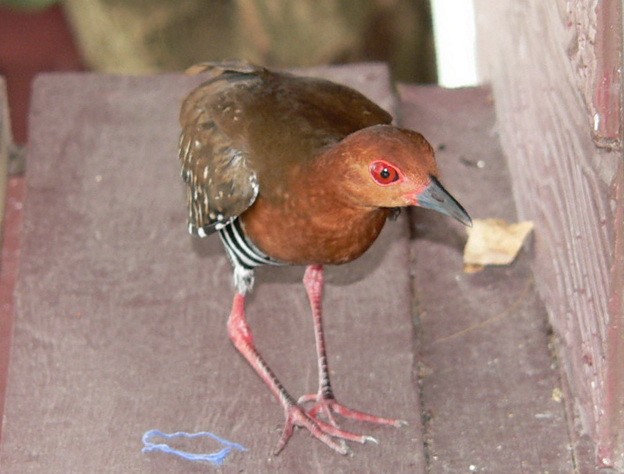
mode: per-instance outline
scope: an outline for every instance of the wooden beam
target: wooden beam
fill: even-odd
[[[4,78],[0,76],[0,223],[2,220],[5,204],[5,200],[9,154],[12,143],[12,138],[10,118],[9,113],[8,96],[6,86],[6,82]]]

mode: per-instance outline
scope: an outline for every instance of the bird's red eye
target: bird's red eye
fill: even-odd
[[[400,178],[400,174],[398,170],[391,165],[383,161],[376,161],[371,164],[370,169],[370,173],[375,182],[381,185],[389,185],[399,180]]]

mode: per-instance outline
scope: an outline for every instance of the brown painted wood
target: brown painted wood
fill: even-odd
[[[246,445],[252,452],[233,455],[222,470],[260,472],[371,472],[465,472],[471,467],[492,472],[572,472],[562,405],[552,399],[552,390],[560,386],[548,352],[544,312],[532,288],[526,250],[514,266],[471,276],[461,274],[460,252],[465,238],[462,228],[428,211],[414,213],[416,240],[410,244],[414,260],[409,264],[407,235],[401,225],[392,225],[377,247],[359,263],[335,269],[327,296],[328,341],[337,394],[347,402],[375,412],[389,395],[387,414],[409,413],[409,431],[373,430],[381,446],[356,446],[354,458],[335,457],[300,431],[279,458],[270,457],[282,425],[280,409],[226,339],[224,326],[231,298],[230,270],[217,241],[195,244],[184,232],[184,209],[175,156],[177,103],[195,80],[178,76],[135,78],[64,75],[44,77],[38,84],[34,124],[44,124],[30,148],[35,158],[26,202],[27,226],[17,304],[17,321],[6,431],[12,438],[0,447],[2,471],[6,472],[69,472],[78,465],[97,473],[104,467],[125,472],[198,472],[206,469],[163,455],[140,455],[142,431],[151,428],[196,430],[209,429]],[[509,179],[494,131],[493,103],[486,89],[450,91],[433,87],[401,86],[403,124],[421,130],[438,149],[443,181],[475,217],[515,217]],[[248,310],[257,344],[294,394],[313,389],[316,382],[311,324],[298,270],[263,270]],[[397,107],[378,68],[315,70],[357,85],[388,109]],[[413,345],[409,311],[415,307],[419,315],[418,345]],[[409,301],[408,272],[415,276],[415,301]],[[420,423],[421,408],[426,412],[426,449]],[[21,216],[19,196],[12,191],[14,208]],[[0,272],[0,290],[9,286]],[[301,338],[294,344],[280,334]],[[20,255],[18,247],[2,257]],[[57,112],[65,120],[49,120]]]
[[[0,77],[0,228],[2,232],[0,242],[6,242],[6,233],[12,230],[7,228],[7,224],[14,224],[11,222],[7,223],[5,218],[7,189],[9,150],[12,143],[12,138],[6,86],[4,78]],[[10,335],[12,320],[12,312],[5,310],[4,304],[10,304],[12,297],[13,284],[9,289],[3,281],[3,273],[7,274],[4,261],[0,267],[0,418],[3,411],[9,356]],[[13,283],[16,278],[13,274]]]
[[[10,357],[10,352],[15,306],[15,289],[19,268],[23,206],[25,194],[25,180],[21,177],[9,178],[6,195],[6,203],[4,217],[2,224],[2,246],[0,270],[0,415],[4,414],[4,407]]]
[[[535,220],[535,261],[533,266],[539,291],[544,299],[558,339],[558,348],[571,390],[570,406],[576,409],[580,426],[596,443],[597,462],[602,465],[624,467],[624,362],[621,348],[624,337],[624,312],[621,304],[623,261],[614,251],[621,247],[622,229],[622,194],[613,191],[622,187],[621,126],[617,125],[620,116],[622,51],[621,2],[616,0],[600,2],[530,1],[520,3],[510,0],[495,3],[476,0],[479,38],[478,47],[482,73],[492,84],[503,147],[509,161],[514,194],[521,218]]]
[[[414,368],[408,250],[408,229],[405,219],[387,226],[378,243],[358,263],[331,269],[325,301],[327,342],[336,395],[347,404],[382,415],[404,417],[410,425],[400,429],[343,424],[379,438],[380,445],[353,446],[353,456],[340,456],[299,430],[279,457],[272,456],[283,424],[283,414],[269,392],[228,342],[225,325],[233,294],[230,267],[217,237],[199,243],[186,234],[184,199],[176,152],[179,129],[177,118],[180,100],[201,79],[172,75],[149,77],[122,77],[87,74],[55,74],[39,76],[34,87],[22,248],[15,304],[15,326],[0,461],[3,472],[204,472],[206,468],[162,454],[141,454],[141,435],[153,427],[168,432],[209,430],[246,446],[250,451],[233,455],[221,470],[227,472],[425,472],[417,386],[413,378]],[[312,325],[299,268],[261,270],[247,310],[259,349],[294,396],[317,389]],[[381,64],[316,70],[318,74],[354,85],[392,111],[395,105],[386,68]],[[198,449],[213,450],[215,445],[203,442]]]
[[[548,348],[549,335],[545,309],[538,296],[530,266],[532,254],[528,245],[511,266],[485,268],[481,273],[467,274],[463,273],[462,252],[466,237],[464,228],[424,210],[414,209],[413,269],[416,306],[419,319],[418,344],[426,445],[431,473],[479,472],[513,473],[538,472],[574,472],[574,461],[570,451],[564,403],[552,398],[561,388],[559,373]],[[400,85],[402,120],[406,126],[420,130],[436,149],[443,180],[474,218],[500,218],[516,221],[515,205],[510,189],[510,177],[495,129],[496,122],[490,90],[486,88],[449,90]]]
[[[6,82],[4,78],[0,76],[0,223],[2,221],[5,204],[5,199],[9,157],[10,150],[13,144],[13,138],[10,118],[10,114]]]

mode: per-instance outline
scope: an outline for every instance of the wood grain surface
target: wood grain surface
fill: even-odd
[[[219,472],[424,472],[424,459],[417,385],[414,376],[408,229],[404,219],[387,226],[377,244],[358,263],[329,270],[325,302],[327,342],[336,395],[347,404],[382,415],[405,418],[410,425],[400,429],[344,424],[347,428],[377,437],[379,445],[352,446],[353,456],[339,456],[299,429],[280,457],[272,456],[283,425],[283,413],[269,392],[231,346],[224,328],[233,295],[231,268],[217,238],[199,242],[187,235],[183,194],[176,151],[179,129],[177,118],[181,98],[201,79],[176,74],[150,77],[125,77],[88,74],[52,74],[40,76],[34,86],[21,259],[15,302],[15,325],[0,460],[3,472],[27,473],[110,472],[203,472],[212,468],[162,454],[141,454],[141,435],[154,427],[166,432],[207,430],[244,445],[249,451],[232,455]],[[302,267],[261,270],[247,310],[259,349],[294,396],[315,391],[317,380],[312,323],[301,279]],[[320,69],[313,72],[353,85],[390,110],[395,104],[385,66],[364,65],[345,68]],[[203,444],[195,448],[211,452],[216,446]]]
[[[621,16],[613,18],[613,25],[598,24],[598,4],[615,2],[515,1],[491,2],[476,0],[481,71],[492,84],[503,148],[509,160],[513,191],[521,218],[535,221],[535,271],[538,288],[545,301],[558,338],[560,352],[571,390],[571,402],[584,433],[590,435],[597,444],[597,460],[603,466],[624,465],[624,412],[621,404],[613,401],[623,399],[624,361],[618,348],[624,336],[622,305],[608,305],[611,299],[621,300],[623,288],[615,284],[622,271],[622,260],[614,254],[616,235],[622,235],[621,223],[613,218],[623,204],[621,194],[615,194],[614,189],[622,184],[621,149],[600,148],[595,136],[594,115],[602,110],[594,108],[595,95],[603,86],[596,61],[602,51],[594,49],[597,28],[621,28]],[[621,42],[611,45],[621,52]],[[619,107],[617,100],[609,106]]]
[[[418,316],[418,357],[421,381],[421,395],[429,473],[482,472],[506,473],[575,472],[574,452],[570,450],[565,406],[556,394],[561,392],[560,371],[549,350],[550,335],[545,308],[538,295],[530,266],[535,257],[529,244],[523,248],[512,265],[487,267],[478,273],[468,274],[463,271],[462,251],[466,240],[466,231],[462,226],[424,210],[412,209],[413,232],[412,249],[415,300]],[[443,182],[475,218],[499,218],[514,222],[517,218],[508,168],[495,128],[496,121],[490,88],[472,88],[452,90],[418,87],[400,84],[399,88],[403,124],[422,131],[436,149]]]

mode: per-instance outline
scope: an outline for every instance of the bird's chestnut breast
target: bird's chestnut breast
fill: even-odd
[[[274,204],[260,197],[254,205],[241,216],[246,235],[265,253],[281,261],[296,264],[320,263],[325,264],[340,264],[354,260],[366,251],[373,243],[381,231],[389,213],[388,209],[355,209],[326,207],[322,212],[312,212],[305,207],[317,207],[299,205],[292,199],[279,204]]]

